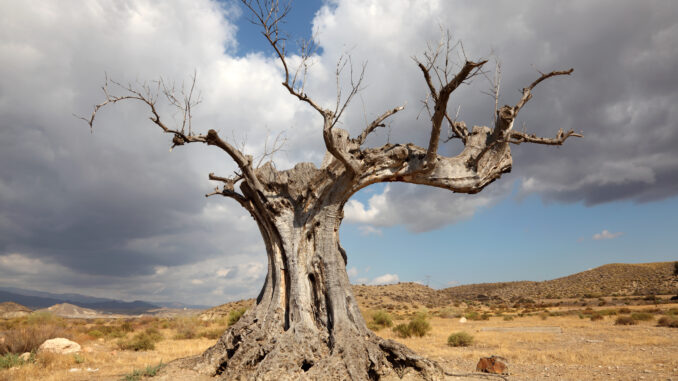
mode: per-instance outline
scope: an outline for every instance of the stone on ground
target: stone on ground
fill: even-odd
[[[47,340],[40,345],[38,352],[51,352],[59,354],[64,354],[75,353],[81,351],[81,346],[77,343],[72,341],[65,338],[56,338]]]

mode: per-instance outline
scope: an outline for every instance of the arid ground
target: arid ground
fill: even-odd
[[[519,297],[511,287],[525,290],[525,283],[515,282],[512,287],[483,285],[444,290],[434,290],[420,284],[410,283],[382,286],[353,286],[367,324],[381,336],[399,341],[419,353],[437,361],[450,373],[473,373],[480,357],[495,355],[504,357],[508,361],[509,380],[678,380],[678,301],[674,294],[654,295],[602,295],[596,292],[570,297],[539,298],[534,293]],[[0,304],[0,313],[9,313],[3,309],[21,309],[21,313],[0,318],[0,380],[139,380],[153,375],[159,367],[175,359],[199,354],[213,344],[227,327],[238,319],[254,301],[246,300],[227,304],[204,311],[177,311],[176,315],[166,311],[161,315],[103,317],[93,318],[73,317],[76,313],[91,314],[72,307],[30,312],[8,303]],[[82,345],[82,351],[76,354],[34,353],[39,343],[50,337],[66,337]],[[26,361],[18,359],[18,353],[34,351]],[[598,280],[602,273],[595,268],[588,278]],[[582,282],[561,282],[560,290]],[[576,274],[563,279],[579,279]],[[458,333],[449,344],[447,338]],[[495,297],[499,291],[505,298]]]

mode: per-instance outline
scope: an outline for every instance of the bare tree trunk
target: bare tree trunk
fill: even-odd
[[[404,376],[407,372],[424,379],[440,379],[443,373],[435,364],[418,356],[403,346],[380,338],[367,328],[351,289],[346,269],[346,255],[339,242],[339,228],[343,215],[342,210],[351,182],[339,181],[314,205],[288,205],[268,220],[264,211],[255,211],[255,216],[266,245],[268,257],[268,274],[254,308],[247,312],[219,341],[192,364],[193,369],[207,375],[219,375],[225,379],[285,379],[362,380]]]

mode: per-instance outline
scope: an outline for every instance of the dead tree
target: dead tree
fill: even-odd
[[[426,105],[430,115],[431,131],[427,148],[411,144],[388,144],[375,148],[363,147],[367,137],[404,106],[389,109],[369,124],[355,138],[336,126],[337,122],[353,96],[358,92],[364,71],[353,80],[350,93],[343,97],[339,91],[334,109],[324,108],[304,92],[305,68],[312,51],[304,45],[301,69],[293,71],[290,67],[279,26],[289,9],[272,0],[243,0],[282,64],[284,80],[282,84],[290,94],[317,111],[323,117],[322,134],[327,152],[320,168],[311,163],[300,163],[287,170],[277,170],[270,161],[258,167],[252,158],[228,142],[212,128],[205,134],[196,134],[190,126],[191,109],[195,102],[192,86],[180,96],[161,80],[154,86],[125,86],[107,80],[104,90],[106,98],[86,121],[92,126],[98,109],[127,99],[148,105],[151,121],[172,137],[173,147],[196,142],[217,147],[236,163],[238,171],[232,178],[209,174],[210,179],[223,184],[210,194],[232,198],[250,213],[261,232],[268,258],[268,272],[255,306],[202,355],[180,362],[180,367],[226,379],[348,379],[359,380],[401,377],[408,373],[424,379],[440,379],[444,372],[439,366],[393,341],[381,339],[367,328],[352,292],[346,270],[346,254],[339,243],[339,229],[345,203],[359,190],[372,184],[392,181],[428,185],[460,193],[477,193],[512,168],[510,144],[529,143],[560,145],[570,136],[582,136],[573,132],[559,131],[555,138],[543,138],[513,130],[514,120],[531,97],[533,89],[546,78],[571,74],[572,69],[543,74],[522,91],[522,96],[514,106],[506,105],[496,110],[494,127],[476,126],[469,130],[465,123],[449,116],[447,108],[451,94],[460,86],[479,74],[487,61],[464,60],[455,71],[450,59],[452,48],[449,37],[426,52],[422,60],[416,61],[428,90]],[[157,106],[159,94],[182,111],[183,120],[176,129],[166,125]],[[458,155],[448,158],[437,153],[444,123],[450,130],[450,137],[461,141],[464,147]],[[108,88],[111,83],[124,91],[122,95],[112,95]],[[337,77],[346,61],[339,60]]]

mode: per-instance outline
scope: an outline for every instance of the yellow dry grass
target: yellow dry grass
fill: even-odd
[[[678,329],[656,326],[656,318],[631,326],[614,325],[616,316],[606,316],[603,320],[593,321],[573,315],[544,317],[538,315],[519,317],[507,322],[501,317],[493,316],[486,320],[459,322],[458,318],[430,317],[432,330],[424,337],[398,338],[389,327],[382,329],[376,334],[402,343],[420,354],[438,361],[449,370],[464,372],[474,371],[478,358],[491,355],[503,356],[509,360],[511,372],[515,379],[528,380],[549,378],[562,380],[605,379],[664,379],[678,376]],[[40,354],[34,362],[10,369],[0,370],[0,381],[43,380],[47,381],[76,380],[120,380],[135,370],[169,362],[175,359],[199,354],[215,343],[216,339],[196,338],[177,341],[178,333],[193,329],[196,333],[227,328],[222,321],[208,323],[193,319],[162,320],[145,318],[132,321],[134,332],[125,333],[129,337],[148,328],[157,328],[165,339],[157,343],[153,351],[124,351],[117,348],[118,337],[92,338],[87,332],[107,326],[120,327],[123,322],[99,321],[84,323],[75,321],[68,327],[83,347],[83,351],[77,355]],[[561,327],[562,333],[544,333],[481,331],[487,327],[554,327]],[[464,331],[474,336],[474,343],[467,347],[452,347],[447,345],[447,338],[452,332]],[[405,314],[395,317],[394,324],[408,321]],[[665,305],[660,307],[665,311],[678,305]],[[365,311],[368,320],[372,311]],[[407,314],[415,312],[412,308]]]

